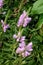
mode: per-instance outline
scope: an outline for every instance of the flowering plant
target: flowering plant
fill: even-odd
[[[0,65],[43,65],[43,0],[0,0]]]

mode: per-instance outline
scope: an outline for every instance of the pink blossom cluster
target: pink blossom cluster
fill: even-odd
[[[30,55],[31,53],[32,50],[33,52],[32,46],[32,42],[31,42],[27,45],[26,46],[25,42],[21,42],[23,43],[19,43],[19,47],[17,48],[16,53],[22,55],[22,57],[26,57]]]
[[[13,39],[14,37],[17,41],[18,43],[20,41],[21,42],[25,40],[25,36],[22,36],[22,38],[19,31],[17,36],[16,34],[13,35]]]
[[[19,46],[16,50],[16,53],[20,55],[22,55],[22,57],[26,57],[30,55],[32,50],[33,50],[32,47],[32,42],[31,42],[27,45],[26,46],[25,39],[27,37],[23,36],[20,37],[20,31],[17,36],[15,33],[13,36],[14,40],[15,38],[18,43],[19,40],[20,44],[19,42]]]
[[[3,30],[5,33],[8,28],[9,28],[9,24],[5,24],[2,19],[1,21],[3,29]]]
[[[18,43],[19,41],[19,46],[16,50],[16,53],[22,56],[22,57],[26,57],[30,55],[31,53],[32,50],[33,52],[32,46],[32,42],[28,43],[28,45],[26,45],[25,40],[26,36],[21,36],[21,32],[18,32],[17,36],[15,33],[13,36],[14,40],[15,38]],[[21,27],[19,26],[25,27],[29,24],[27,23],[30,23],[31,19],[31,17],[28,17],[27,12],[26,13],[25,9],[19,18],[17,25],[17,27]],[[2,20],[1,20],[3,31],[6,32],[6,31],[9,27],[9,24],[7,24]],[[3,4],[3,0],[0,0],[0,8],[2,8]],[[5,15],[5,12],[4,13]]]
[[[15,33],[13,36],[14,40],[15,38],[18,43],[19,41],[19,46],[16,50],[16,53],[22,56],[22,57],[26,57],[30,55],[31,53],[32,50],[33,52],[32,46],[32,42],[28,43],[28,45],[26,45],[25,40],[26,36],[21,36],[21,32],[22,31],[18,32],[17,36]],[[27,25],[31,20],[30,16],[29,18],[26,11],[24,10],[18,21],[17,26],[20,27],[21,26],[26,27]]]
[[[31,21],[31,17],[28,17],[27,12],[24,10],[22,14],[19,18],[17,25],[19,28],[21,26],[26,27],[29,22]]]
[[[3,0],[0,0],[0,8],[2,8],[3,4]]]
[[[32,50],[33,52],[32,46],[32,42],[28,43],[28,44],[27,46],[25,42],[26,38],[25,40],[26,36],[22,36],[21,34],[21,30],[20,32],[18,32],[17,36],[15,33],[13,36],[14,40],[15,38],[18,43],[19,41],[19,46],[16,50],[16,53],[20,55],[22,55],[22,57],[26,57],[30,55],[31,53]],[[24,10],[23,13],[20,17],[17,25],[19,28],[21,26],[26,27],[27,25],[31,20],[30,16],[29,18],[26,12]],[[6,32],[6,31],[9,27],[9,24],[7,24],[2,20],[1,20],[3,31]]]

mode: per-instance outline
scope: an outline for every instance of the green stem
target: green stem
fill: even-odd
[[[0,9],[0,15],[2,13],[2,9]]]
[[[13,55],[18,43],[17,41],[13,46],[13,48],[12,55]],[[21,32],[20,37],[22,36],[22,33],[24,29],[21,30],[21,26],[19,29],[19,32]]]
[[[27,10],[27,14],[30,15],[31,7]]]
[[[21,32],[21,35],[24,29],[23,27],[23,30],[21,26],[19,29],[19,32]]]
[[[19,57],[20,61],[19,59],[19,65],[22,65],[22,56]]]
[[[5,18],[4,22],[6,23],[7,20],[9,16],[10,12],[10,10],[8,10],[8,12]]]
[[[40,29],[41,28],[39,28],[31,30],[31,32],[34,32]]]
[[[13,46],[12,57],[13,55],[17,45],[17,41]]]
[[[20,12],[21,9],[23,5],[24,0],[22,0],[20,4],[18,12]]]

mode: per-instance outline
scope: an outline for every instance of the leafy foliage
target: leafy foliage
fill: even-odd
[[[2,8],[3,9],[0,9],[0,22],[1,20],[2,18],[5,22],[6,20],[6,24],[7,22],[10,26],[10,27],[6,32],[5,34],[3,31],[1,21],[0,24],[0,65],[43,65],[43,0],[4,0],[4,3],[2,4],[4,4]],[[20,57],[15,53],[16,51],[16,49],[14,49],[18,47],[18,43],[16,46],[16,43],[14,42],[16,42],[14,38],[13,40],[13,35],[14,33],[18,33],[18,30],[17,25],[16,27],[19,17],[23,11],[24,10],[26,10],[27,11],[29,16],[31,16],[32,20],[24,30],[22,35],[26,35],[26,43],[32,41],[33,45],[33,51],[30,56],[29,56],[25,58]],[[10,11],[9,16],[8,13],[9,9]],[[6,12],[4,15],[3,12]]]
[[[41,0],[36,1],[33,5],[32,12],[34,14],[42,14],[43,12],[43,1]]]

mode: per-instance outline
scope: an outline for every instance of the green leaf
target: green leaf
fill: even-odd
[[[40,0],[36,1],[33,5],[33,7],[31,13],[34,14],[42,14],[43,12],[43,0]]]
[[[39,20],[37,24],[36,25],[37,28],[41,28],[43,24],[43,16],[42,14],[39,18]]]

